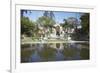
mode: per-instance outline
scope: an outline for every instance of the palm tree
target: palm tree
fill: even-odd
[[[43,15],[44,16],[48,17],[52,19],[56,18],[55,17],[53,11],[45,11]]]
[[[27,14],[29,11],[31,13],[33,11],[29,10],[23,10],[25,9],[21,10],[21,17],[25,16],[24,15],[25,12]]]
[[[51,19],[55,18],[54,14],[51,10],[50,12],[50,17]]]
[[[44,11],[43,16],[46,17],[46,18],[49,23],[48,25],[47,23],[47,27],[49,24],[49,27],[50,27],[54,26],[52,25],[55,24],[55,20],[54,19],[55,17],[53,11]],[[51,30],[52,28],[48,28]]]

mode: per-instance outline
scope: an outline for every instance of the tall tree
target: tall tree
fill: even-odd
[[[27,13],[27,10],[21,10],[21,17],[25,16],[24,15],[24,13]]]
[[[77,18],[73,17],[69,17],[67,20],[67,23],[72,26],[75,27],[77,27],[78,22]]]
[[[37,24],[40,26],[48,27],[53,25],[54,23],[55,25],[55,21],[52,19],[48,17],[42,16],[43,17],[39,17],[37,21]]]
[[[24,15],[25,12],[27,15],[28,11],[30,13],[33,11],[29,10],[22,9],[21,12],[21,17],[25,16]]]
[[[21,17],[21,34],[24,34],[28,36],[32,36],[32,32],[34,29],[33,28],[35,27],[35,23],[31,21],[30,21],[28,17],[23,17],[25,16]]]
[[[63,28],[67,28],[68,26],[67,19],[62,20],[65,22],[61,24],[63,27]]]
[[[43,15],[44,16],[48,17],[52,19],[56,18],[55,17],[53,11],[45,11]]]
[[[89,23],[90,18],[88,17],[90,17],[89,13],[85,13],[79,18],[81,19],[82,31],[85,33],[89,34],[89,25],[90,21]]]

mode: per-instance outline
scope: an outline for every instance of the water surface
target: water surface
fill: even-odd
[[[55,61],[61,61],[76,60],[89,60],[89,44],[87,43],[37,43],[35,44],[27,44],[21,45],[21,61],[22,63],[33,62],[40,62]]]

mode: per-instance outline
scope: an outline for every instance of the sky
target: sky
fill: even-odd
[[[74,17],[78,19],[79,22],[80,20],[81,13],[82,14],[84,13],[74,12],[65,12],[57,11],[53,11],[55,18],[56,23],[63,23],[63,22],[64,19],[68,19],[70,17]],[[43,16],[44,11],[40,11],[32,10],[30,14],[30,12],[26,13],[24,13],[25,18],[26,17],[29,17],[30,20],[35,21],[40,17]]]

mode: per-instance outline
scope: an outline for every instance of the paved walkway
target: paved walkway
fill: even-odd
[[[21,42],[21,44],[30,44],[43,43],[89,43],[89,41],[74,41],[70,40],[66,41],[68,40],[63,40],[51,41],[46,41],[42,40],[44,41],[37,41],[25,42]]]

